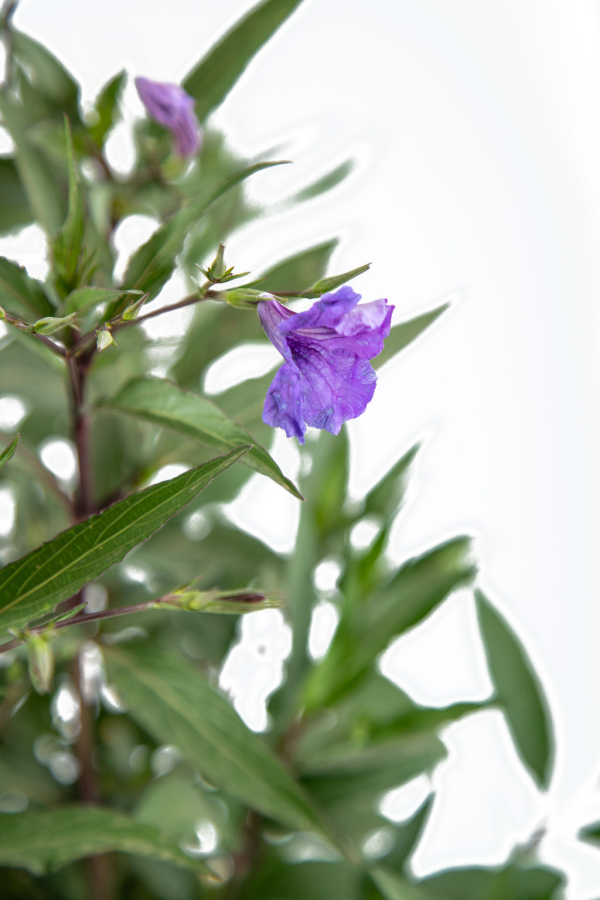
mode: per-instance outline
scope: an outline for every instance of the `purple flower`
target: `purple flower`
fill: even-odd
[[[156,82],[143,77],[136,77],[135,82],[139,96],[151,117],[157,122],[170,130],[176,142],[178,156],[183,157],[193,155],[200,150],[202,142],[202,133],[193,109],[195,105],[195,100],[176,84]]]
[[[283,428],[288,437],[296,437],[303,444],[307,425],[338,434],[343,423],[362,414],[374,394],[376,375],[369,361],[382,351],[384,339],[388,336],[393,308],[384,299],[357,306],[360,297],[348,285],[333,293],[325,294],[308,310],[296,314],[273,299],[258,303],[258,314],[266,334],[285,360],[269,387],[264,406],[263,421],[270,426]]]

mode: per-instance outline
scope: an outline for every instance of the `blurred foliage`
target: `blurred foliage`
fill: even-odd
[[[183,80],[205,129],[201,157],[185,163],[173,156],[170,133],[146,117],[133,125],[136,161],[129,177],[114,174],[104,155],[105,142],[121,116],[120,101],[127,75],[121,71],[103,87],[89,113],[80,111],[78,84],[61,62],[36,41],[14,28],[6,5],[0,23],[8,54],[6,82],[0,89],[0,118],[16,149],[0,160],[0,234],[37,222],[49,238],[49,275],[40,282],[11,260],[0,259],[0,300],[9,332],[0,342],[1,391],[24,405],[18,433],[0,434],[0,484],[15,499],[16,519],[12,531],[0,537],[0,632],[11,650],[0,653],[0,879],[2,900],[109,900],[195,900],[202,897],[286,900],[538,900],[557,896],[564,878],[518,847],[504,866],[462,868],[417,880],[409,867],[431,810],[433,796],[403,823],[392,823],[380,813],[385,793],[435,769],[446,753],[442,727],[487,708],[502,710],[522,760],[546,789],[553,757],[553,729],[542,687],[517,636],[480,591],[476,600],[494,693],[487,701],[436,708],[418,704],[381,674],[378,661],[390,643],[436,611],[457,588],[471,588],[479,575],[468,536],[450,539],[395,568],[387,552],[392,527],[402,509],[409,472],[419,447],[410,448],[359,502],[348,497],[349,437],[313,434],[301,451],[298,487],[269,455],[273,432],[261,421],[263,397],[272,375],[243,381],[210,400],[200,393],[208,366],[235,347],[267,340],[254,313],[230,307],[197,281],[224,239],[262,213],[245,199],[244,182],[276,162],[238,159],[208,119],[260,48],[299,5],[298,0],[263,0],[219,41]],[[219,673],[237,645],[237,617],[195,611],[176,590],[192,583],[195,590],[248,588],[247,612],[255,597],[283,597],[292,642],[282,682],[269,699],[269,728],[263,736],[249,730],[219,686]],[[221,506],[237,496],[250,477],[268,477],[303,501],[294,551],[288,558],[233,525]],[[333,239],[251,273],[243,287],[313,297],[359,273],[329,273]],[[185,274],[194,317],[180,338],[153,340],[122,313],[133,303],[156,297],[175,271]],[[160,221],[154,235],[131,255],[122,284],[114,281],[114,230],[130,216],[142,213]],[[86,464],[75,478],[50,472],[39,456],[48,439],[70,441]],[[394,327],[376,366],[396,356],[441,315],[445,305]],[[313,613],[331,603],[339,619],[331,644],[318,661],[308,652]],[[301,190],[288,202],[305,203],[338,186],[353,169],[349,159]],[[27,665],[28,641],[31,660],[44,647],[44,679],[33,673],[38,691],[50,686],[50,697],[33,692]],[[340,569],[334,588],[323,592],[314,573],[325,561]],[[364,522],[374,529],[369,545],[358,550],[352,532]],[[34,645],[29,630],[42,614],[45,629]],[[98,332],[116,336],[116,343],[97,351]],[[142,609],[126,619],[114,615],[138,603]]]

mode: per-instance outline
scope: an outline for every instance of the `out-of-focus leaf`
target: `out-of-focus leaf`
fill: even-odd
[[[526,860],[510,862],[507,866],[492,869],[478,868],[462,868],[444,872],[427,878],[419,883],[419,887],[426,891],[426,896],[436,898],[442,897],[446,900],[509,900],[555,900],[557,891],[565,882],[564,877],[552,868],[533,864]]]
[[[410,883],[406,879],[396,872],[391,870],[384,866],[378,866],[370,870],[370,876],[385,900],[433,900],[433,896],[418,886]]]
[[[324,275],[331,256],[338,243],[337,238],[315,246],[285,259],[266,271],[254,284],[262,290],[269,292],[287,292],[298,293],[307,289]]]
[[[102,808],[74,806],[39,812],[30,812],[0,816],[0,865],[27,869],[37,875],[42,875],[76,860],[99,854],[116,851],[162,860],[202,873],[211,873],[205,863],[186,855],[172,842],[151,826],[140,824],[121,812]]]
[[[40,153],[31,144],[26,133],[28,121],[25,111],[14,98],[0,89],[0,112],[2,123],[9,132],[15,143],[15,160],[22,184],[26,192],[30,208],[51,239],[55,236],[64,221],[66,213],[66,205],[59,181]]]
[[[213,688],[190,662],[180,657],[143,647],[126,651],[112,649],[106,653],[110,673],[132,717],[158,741],[176,744],[184,758],[197,767],[207,779],[254,809],[294,829],[323,831],[324,826],[308,798],[259,736],[249,731],[224,697]]]
[[[368,603],[360,604],[348,618],[343,616],[327,656],[321,665],[312,671],[304,699],[308,708],[331,702],[351,689],[375,663],[377,658],[395,636],[403,633],[424,619],[453,591],[472,582],[477,571],[471,557],[471,541],[464,536],[447,542],[415,559],[410,560],[401,567],[388,584],[370,598]]]
[[[40,359],[57,373],[64,377],[67,373],[66,363],[65,358],[58,355],[49,347],[37,340],[33,333],[19,329],[12,329],[11,336],[16,343]]]
[[[201,198],[193,201],[172,216],[132,255],[123,279],[123,288],[140,289],[155,296],[170,277],[175,267],[175,259],[182,249],[185,238],[191,226],[200,219],[215,202],[229,190],[260,170],[286,163],[284,161],[258,163],[235,173],[216,186],[207,190]]]
[[[218,451],[226,451],[241,444],[250,444],[250,449],[244,459],[245,463],[254,470],[272,479],[298,498],[303,499],[295,485],[281,473],[280,469],[268,453],[252,436],[226,415],[213,402],[202,396],[180,388],[172,382],[155,378],[146,378],[132,380],[113,398],[103,403],[109,407],[171,429],[184,436]]]
[[[550,714],[543,689],[529,661],[525,650],[515,634],[500,614],[489,602],[481,591],[477,590],[475,594],[479,621],[491,676],[496,689],[496,698],[503,709],[517,748],[523,760],[539,782],[544,786],[548,784],[552,770],[554,742]]]
[[[430,772],[445,755],[446,751],[441,741],[433,734],[426,733],[408,738],[377,742],[363,749],[351,747],[346,748],[345,752],[320,763],[313,762],[310,769],[300,768],[302,779],[308,790],[338,828],[342,830],[354,841],[360,842],[371,832],[383,824],[377,809],[378,801],[382,794],[425,772]]]
[[[420,448],[420,444],[416,444],[394,464],[386,474],[369,492],[365,498],[363,515],[378,515],[387,520],[394,516],[403,501],[407,485],[408,472]]]
[[[307,201],[333,189],[345,179],[350,174],[354,167],[354,161],[349,159],[336,167],[324,176],[300,191],[292,198],[293,202],[301,203]]]
[[[306,860],[302,858],[302,852],[314,854],[314,842],[302,835],[298,835],[293,839],[295,846],[289,842],[277,852],[270,848],[264,853],[259,865],[243,889],[244,900],[313,900],[358,900],[363,896],[359,886],[363,876],[358,868],[343,861],[328,861]],[[285,853],[285,859],[281,858]]]
[[[4,257],[0,257],[0,305],[18,317],[23,316],[27,320],[44,316],[52,315],[55,311],[46,294],[42,283],[29,276],[24,268]]]
[[[252,58],[296,8],[301,0],[265,0],[248,13],[210,50],[208,54],[188,75],[183,82],[184,89],[196,99],[196,112],[201,123],[223,101]]]
[[[69,314],[73,312],[81,312],[101,303],[116,302],[126,294],[141,295],[142,291],[126,291],[115,289],[92,287],[82,287],[70,293],[65,301],[64,308],[65,313]]]
[[[446,303],[431,311],[406,322],[394,326],[385,342],[383,351],[377,357],[372,360],[372,365],[377,369],[411,343],[418,337],[449,308],[450,304]]]
[[[242,447],[170,480],[147,488],[76,525],[30,553],[0,570],[0,633],[23,626],[52,609],[60,602],[72,596],[85,584],[97,578],[114,563],[120,561],[131,549],[147,539],[167,521],[189,503],[213,478],[241,458],[248,448]]]
[[[429,732],[433,734],[442,726],[463,716],[481,709],[486,704],[474,703],[461,703],[442,708],[433,709],[417,705],[399,688],[374,671],[348,696],[329,708],[327,715],[309,720],[294,748],[294,759],[301,765],[328,764],[351,748],[362,750],[385,741],[395,740]]]
[[[76,82],[59,61],[49,50],[38,42],[22,32],[11,29],[11,43],[13,52],[17,59],[24,65],[34,87],[54,104],[60,119],[65,112],[73,120],[78,119],[78,106],[79,88]]]
[[[118,105],[126,77],[126,71],[122,70],[112,78],[108,82],[102,89],[95,103],[92,115],[95,119],[88,129],[92,137],[98,146],[102,146],[109,132],[118,120],[120,113]]]
[[[67,291],[72,290],[76,285],[80,257],[83,245],[84,227],[84,208],[69,121],[65,117],[66,148],[69,183],[69,197],[67,217],[53,244],[53,251],[55,266],[60,279]]]
[[[19,434],[17,434],[8,445],[0,454],[0,470],[5,466],[12,457],[16,449],[19,439]]]
[[[15,163],[13,159],[0,157],[0,196],[2,200],[0,207],[0,235],[29,224],[33,221],[33,217],[26,193],[21,182]]]

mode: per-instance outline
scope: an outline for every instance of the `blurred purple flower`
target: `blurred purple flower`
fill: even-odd
[[[306,311],[295,314],[274,299],[258,303],[258,315],[266,334],[285,360],[268,389],[263,412],[263,421],[270,426],[283,428],[288,437],[296,437],[303,444],[307,425],[338,434],[343,423],[362,414],[374,394],[376,375],[369,361],[382,351],[384,339],[388,336],[393,308],[384,299],[357,306],[360,297],[348,285],[333,293],[325,294]]]
[[[202,143],[202,133],[193,109],[195,105],[195,100],[176,84],[156,82],[140,76],[135,79],[136,87],[141,100],[152,118],[161,125],[169,129],[175,139],[178,155],[184,157],[193,155],[200,150]]]

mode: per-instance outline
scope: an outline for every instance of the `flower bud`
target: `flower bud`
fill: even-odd
[[[27,640],[27,651],[29,676],[33,687],[38,694],[47,694],[51,689],[54,672],[54,658],[52,648],[49,642],[49,637],[45,635],[31,634]]]
[[[44,335],[50,335],[69,325],[71,325],[76,317],[77,313],[75,312],[63,317],[44,317],[35,322],[33,328],[36,333]]]
[[[104,329],[98,332],[97,337],[97,350],[101,351],[105,349],[109,346],[114,343],[113,337],[109,330]]]

